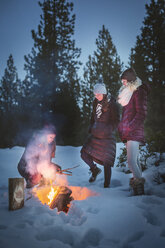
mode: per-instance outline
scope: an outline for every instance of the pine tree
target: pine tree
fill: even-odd
[[[164,41],[165,35],[165,4],[164,0],[157,0],[159,1],[152,0],[150,5],[146,4],[146,15],[143,22],[143,26],[141,29],[141,34],[137,38],[136,44],[132,51],[130,59],[131,59],[131,63],[135,68],[138,74],[139,75],[150,82],[156,87],[165,83],[165,73],[164,69],[165,57],[165,45]]]
[[[151,4],[146,4],[146,15],[144,19],[143,26],[141,29],[141,34],[137,38],[136,45],[131,51],[130,61],[130,65],[134,67],[137,73],[144,81],[148,81],[151,86],[151,90],[149,98],[148,111],[148,115],[146,123],[146,129],[148,136],[153,136],[153,132],[156,136],[161,130],[162,135],[162,139],[165,139],[165,134],[164,130],[165,122],[165,115],[163,114],[165,111],[165,104],[164,100],[165,94],[165,42],[165,0],[151,0]]]
[[[36,101],[41,110],[42,116],[46,116],[46,118],[50,118],[51,115],[54,120],[56,125],[59,130],[63,127],[66,131],[67,127],[66,124],[70,118],[68,113],[72,112],[76,114],[69,125],[76,129],[76,121],[78,114],[80,118],[80,113],[78,104],[79,94],[79,79],[77,73],[80,63],[78,59],[80,55],[80,49],[75,47],[75,42],[73,38],[75,21],[75,15],[72,14],[73,8],[73,3],[65,0],[47,0],[39,3],[42,10],[41,20],[37,31],[32,30],[32,36],[34,43],[31,54],[25,56],[25,69],[27,73],[27,78],[35,84],[36,92]],[[73,135],[69,128],[65,133],[66,137],[60,137],[59,140],[66,140],[63,142],[67,143],[67,135]]]
[[[7,61],[7,66],[4,72],[4,75],[1,80],[0,94],[1,98],[0,100],[1,104],[0,109],[1,129],[0,127],[1,136],[0,145],[3,147],[8,146],[12,146],[13,144],[13,139],[17,131],[17,114],[19,110],[19,89],[21,82],[18,77],[17,70],[14,64],[14,60],[12,55],[11,53]]]
[[[3,78],[2,76],[1,85],[1,110],[5,113],[11,112],[15,105],[16,107],[18,103],[17,101],[18,95],[18,90],[20,81],[18,78],[17,70],[14,64],[13,56],[11,55],[10,55],[7,61],[7,67],[5,70]]]
[[[17,139],[19,144],[24,145],[28,142],[28,140],[31,136],[35,129],[41,128],[42,126],[41,116],[42,116],[41,110],[41,106],[38,103],[38,87],[34,84],[32,80],[26,76],[25,77],[25,78],[21,83],[19,90],[19,100],[18,98],[19,107],[18,120],[19,118],[18,130],[18,134]]]
[[[118,91],[120,86],[119,79],[121,72],[122,65],[115,46],[112,41],[112,39],[108,30],[103,25],[102,30],[99,31],[99,34],[97,39],[96,40],[96,44],[97,48],[95,52],[94,53],[94,65],[96,69],[95,70],[98,77],[101,75],[103,81],[106,85],[107,87],[110,91],[113,96],[117,96]]]
[[[99,32],[98,37],[96,40],[96,50],[93,55],[94,56],[89,56],[88,61],[84,69],[84,79],[82,83],[81,93],[82,95],[82,112],[85,129],[88,125],[91,112],[92,103],[94,98],[93,93],[93,88],[95,84],[99,81],[104,82],[108,90],[116,98],[120,85],[120,76],[122,68],[122,64],[116,50],[109,32],[103,25],[101,30]]]

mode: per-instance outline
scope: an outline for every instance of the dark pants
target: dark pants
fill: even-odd
[[[81,156],[81,157],[85,163],[89,165],[90,169],[93,169],[96,165],[93,161],[93,157],[87,153],[83,150],[82,149]],[[104,186],[108,186],[110,185],[111,175],[111,166],[106,164],[104,166]]]
[[[109,186],[110,185],[111,175],[111,166],[107,165],[104,165],[104,186]]]
[[[17,166],[18,170],[18,171],[22,177],[24,177],[26,181],[29,180],[30,176],[30,172],[29,174],[26,170],[26,164],[25,160],[21,158],[20,162],[18,164],[18,168]]]
[[[27,165],[25,160],[23,159],[22,158],[18,164],[18,172],[19,172],[21,176],[25,178],[26,182],[29,182],[33,184],[38,184],[40,181],[42,177],[43,176],[39,173],[35,173],[37,174],[32,175],[26,171],[26,167]]]

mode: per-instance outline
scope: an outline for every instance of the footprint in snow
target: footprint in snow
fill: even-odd
[[[32,226],[34,222],[31,220],[27,220],[29,219],[25,220],[25,221],[28,225]]]
[[[50,226],[54,224],[54,219],[56,218],[51,218],[53,217],[48,213],[44,213],[44,214],[37,216],[35,218],[34,224],[32,224],[36,227],[43,226],[47,227],[45,226]],[[53,216],[55,217],[55,215]]]
[[[99,209],[97,208],[89,207],[87,210],[88,213],[97,214],[99,211]]]
[[[149,206],[142,203],[138,204],[136,204],[136,208],[137,207],[146,211],[149,211],[150,209],[150,207]]]
[[[160,191],[158,192],[154,192],[154,196],[155,195],[161,198],[165,198],[165,192],[164,191]]]
[[[152,195],[156,196],[160,198],[164,198],[165,197],[165,193],[164,190],[161,190],[157,191],[153,188],[148,188],[150,189],[145,189],[145,195]]]
[[[90,247],[95,247],[99,245],[101,240],[102,240],[103,236],[103,235],[98,229],[92,228],[88,230],[87,231],[84,236],[80,242],[81,243],[79,243],[75,246],[81,248]]]
[[[147,204],[151,205],[149,204],[161,205],[162,203],[160,200],[156,199],[154,198],[156,197],[149,196],[148,198],[148,196],[142,199],[143,204],[144,203]]]
[[[26,224],[24,223],[19,223],[14,226],[19,229],[24,229],[26,226]]]
[[[104,238],[100,241],[99,246],[99,247],[103,247],[108,248],[112,247],[115,248],[121,248],[120,244],[120,240],[118,239],[110,239]],[[131,247],[126,247],[129,248]]]
[[[145,218],[147,222],[148,223],[154,226],[160,226],[161,224],[161,223],[157,217],[157,215],[156,217],[153,213],[149,212],[144,212],[143,215]]]
[[[160,234],[161,237],[165,237],[165,229],[163,229]]]
[[[68,223],[73,226],[81,226],[87,219],[87,217],[80,207],[77,206],[73,203],[70,208],[67,214],[67,216],[64,212],[60,212],[59,215],[62,219],[65,222],[63,223]]]
[[[61,241],[62,243],[70,245],[72,248],[74,244],[75,235],[78,235],[76,234],[75,234],[69,230],[66,230],[60,226],[54,226],[52,227],[44,228],[44,230],[38,232],[38,233],[35,237],[37,240],[42,241],[57,240]]]
[[[129,243],[135,242],[139,240],[144,236],[144,232],[140,231],[142,232],[139,232],[135,233],[129,237],[125,240],[123,245],[122,248],[132,248],[134,247],[130,244]]]
[[[121,182],[120,181],[116,179],[112,179],[111,184],[111,188],[119,187],[122,186]]]
[[[4,225],[0,225],[0,230],[4,230],[8,228],[8,227]]]

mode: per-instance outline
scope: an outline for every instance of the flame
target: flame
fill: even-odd
[[[99,194],[91,190],[86,187],[74,186],[69,186],[68,184],[67,177],[63,175],[58,175],[57,173],[55,181],[53,182],[49,180],[45,180],[43,185],[40,187],[33,188],[33,192],[36,197],[40,200],[42,204],[46,204],[47,205],[51,208],[51,204],[53,200],[54,201],[59,194],[62,186],[65,186],[69,188],[72,192],[71,197],[73,197],[73,200],[84,200],[88,198],[89,197],[98,195]],[[68,210],[70,206],[68,204]]]
[[[33,192],[36,197],[43,203],[41,204],[47,204],[49,207],[53,199],[55,199],[55,196],[57,196],[59,192],[60,188],[60,186],[67,186],[68,184],[67,177],[64,175],[60,175],[56,174],[55,182],[49,179],[45,179],[43,182],[43,183],[42,187],[39,187],[33,188]]]
[[[51,186],[51,189],[48,195],[47,196],[49,200],[50,201],[46,204],[50,205],[54,198],[58,195],[58,191],[59,187],[56,187],[56,190],[55,188]]]
[[[40,200],[42,204],[46,204],[46,205],[50,206],[51,203],[54,198],[57,197],[60,190],[60,186],[49,185],[45,185],[45,186],[37,188],[34,188],[33,191],[34,195]],[[71,196],[72,196],[74,200],[84,200],[88,198],[89,197],[98,195],[99,194],[91,190],[86,187],[74,186],[67,186],[68,188],[72,190],[72,192]]]

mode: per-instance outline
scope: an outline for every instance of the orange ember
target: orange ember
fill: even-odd
[[[92,191],[85,187],[72,186],[68,186],[67,176],[63,175],[59,175],[57,174],[54,182],[53,183],[49,180],[45,180],[42,187],[37,187],[33,189],[33,192],[36,197],[40,200],[42,204],[46,204],[47,205],[52,209],[56,207],[57,207],[58,211],[59,209],[63,209],[62,204],[64,207],[66,213],[68,208],[69,209],[71,199],[72,200],[84,200],[88,198],[89,197],[98,195],[98,193]]]
[[[52,202],[58,195],[60,191],[60,186],[49,185],[45,185],[45,186],[37,188],[34,188],[33,191],[34,193],[42,203],[42,204],[46,204],[49,206],[50,206]],[[72,196],[74,200],[84,200],[88,198],[89,197],[98,195],[99,194],[85,187],[71,186],[67,186],[72,192],[71,196]]]
[[[88,198],[89,197],[98,195],[99,194],[95,192],[91,190],[90,190],[86,187],[72,186],[68,186],[72,191],[72,198],[73,196],[74,200],[77,200],[81,201],[79,200],[84,200]]]

